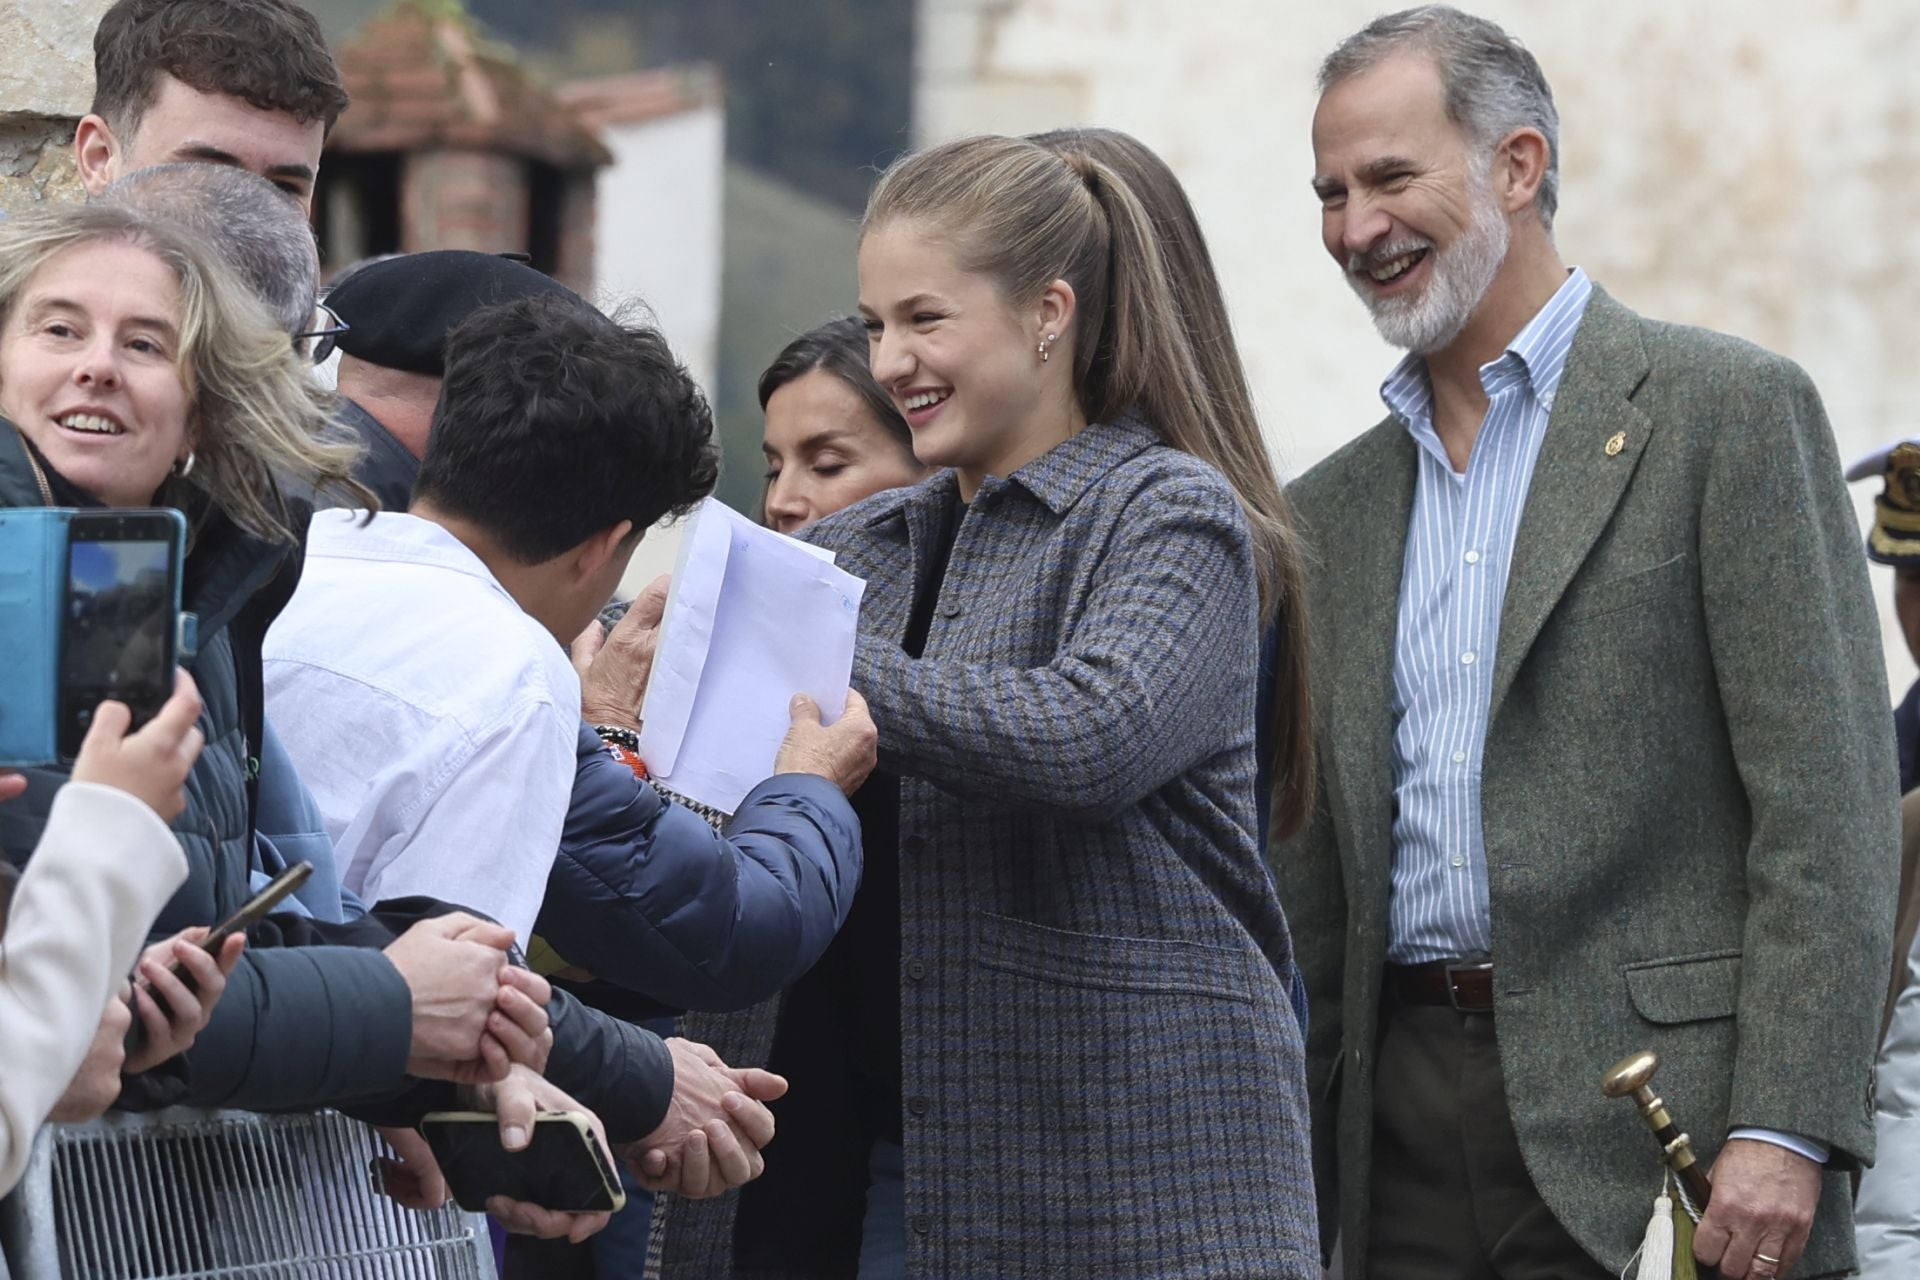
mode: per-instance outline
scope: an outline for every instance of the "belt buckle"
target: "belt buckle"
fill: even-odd
[[[1462,1008],[1459,1002],[1458,988],[1455,981],[1455,975],[1461,972],[1490,972],[1493,968],[1493,962],[1488,960],[1477,962],[1458,962],[1446,964],[1444,968],[1449,1004],[1455,1011],[1465,1013],[1486,1011],[1476,1008]]]

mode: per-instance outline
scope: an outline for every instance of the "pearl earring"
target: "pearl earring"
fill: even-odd
[[[1057,334],[1049,333],[1037,347],[1037,351],[1043,362],[1050,360],[1050,348],[1057,339]]]

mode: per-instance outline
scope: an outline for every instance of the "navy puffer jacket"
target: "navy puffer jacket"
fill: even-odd
[[[860,826],[848,801],[831,782],[810,774],[776,774],[749,793],[723,834],[687,808],[671,803],[606,752],[593,730],[582,725],[571,805],[537,925],[540,936],[569,963],[646,1000],[643,1006],[621,1001],[622,1016],[689,1010],[722,1011],[745,1007],[780,992],[813,965],[844,921],[861,878]]]

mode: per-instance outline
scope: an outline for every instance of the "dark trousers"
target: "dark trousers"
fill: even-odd
[[[1374,1128],[1368,1260],[1368,1276],[1383,1280],[1607,1280],[1610,1273],[1582,1251],[1543,1203],[1528,1176],[1508,1112],[1492,1014],[1459,1012],[1449,1007],[1405,1006],[1389,997],[1382,1005],[1382,1026],[1374,1088]]]

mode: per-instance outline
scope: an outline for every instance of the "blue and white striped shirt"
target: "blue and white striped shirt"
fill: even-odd
[[[1516,336],[1501,357],[1478,371],[1490,402],[1464,474],[1454,472],[1434,425],[1425,359],[1409,354],[1382,386],[1382,397],[1419,447],[1417,480],[1400,589],[1394,676],[1394,817],[1388,960],[1399,965],[1492,954],[1491,931],[1480,800],[1480,785],[1496,645],[1512,551],[1535,463],[1569,351],[1593,289],[1587,275],[1577,267],[1543,309]]]

